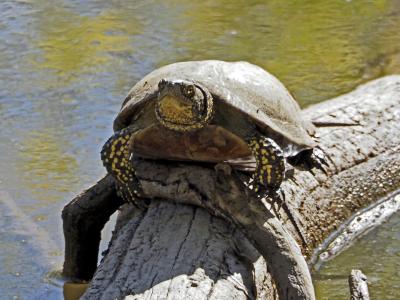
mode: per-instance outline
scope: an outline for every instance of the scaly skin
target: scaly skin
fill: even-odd
[[[114,134],[104,145],[101,152],[101,158],[105,167],[109,173],[113,176],[117,183],[117,190],[119,194],[125,201],[130,202],[139,207],[143,207],[143,204],[138,201],[137,200],[141,190],[140,184],[135,175],[135,170],[132,164],[131,159],[130,143],[129,142],[132,136],[137,130],[135,126],[130,126]]]
[[[272,139],[260,135],[249,139],[248,144],[256,160],[256,169],[253,177],[256,184],[254,189],[257,193],[262,188],[266,188],[274,190],[280,186],[284,178],[285,172],[285,159],[283,155],[283,151],[281,149]]]

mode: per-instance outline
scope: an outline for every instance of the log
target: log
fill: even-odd
[[[277,195],[258,198],[246,193],[240,180],[247,175],[232,172],[224,165],[215,168],[197,164],[168,163],[144,161],[138,165],[138,176],[147,197],[153,199],[147,210],[137,215],[129,204],[122,208],[108,252],[103,259],[82,299],[201,299],[314,299],[313,291],[305,261],[320,243],[351,215],[400,187],[400,134],[400,76],[388,76],[362,86],[350,93],[306,109],[303,115],[318,122],[356,123],[360,126],[321,127],[317,129],[319,147],[326,157],[326,164],[307,171],[307,165],[296,166],[291,177],[283,183]]]
[[[352,270],[348,278],[350,290],[350,300],[368,300],[370,299],[369,294],[367,281],[367,277],[359,270]]]
[[[98,257],[97,254],[99,250],[101,235],[101,231],[111,215],[123,204],[122,200],[116,195],[115,183],[112,177],[108,175],[93,186],[76,197],[64,207],[62,214],[65,243],[65,256],[63,270],[63,276],[68,280],[72,282],[90,281],[97,266]]]

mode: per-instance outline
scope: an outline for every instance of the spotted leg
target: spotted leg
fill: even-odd
[[[254,182],[253,190],[257,192],[261,190],[274,190],[278,189],[284,179],[285,171],[285,160],[282,149],[271,139],[263,136],[258,136],[251,138],[248,142],[249,146],[256,160],[256,169],[253,176]]]
[[[104,145],[101,152],[101,158],[106,169],[112,175],[116,181],[117,187],[117,191],[120,197],[126,201],[132,203],[138,207],[144,207],[143,203],[137,200],[141,190],[140,184],[135,175],[135,170],[131,162],[130,137],[137,131],[136,127],[131,126],[115,133]]]

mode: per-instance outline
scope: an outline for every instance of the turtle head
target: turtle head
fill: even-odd
[[[158,85],[158,96],[155,109],[157,119],[163,126],[176,131],[190,131],[202,128],[208,124],[212,118],[213,112],[213,100],[212,96],[208,90],[199,84],[186,80],[168,80],[162,79]]]

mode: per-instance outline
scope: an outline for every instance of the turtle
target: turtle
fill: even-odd
[[[120,195],[124,200],[135,203],[135,199],[141,195],[141,188],[135,173],[135,159],[154,159],[203,162],[216,164],[228,163],[235,169],[251,173],[252,184],[247,186],[254,191],[277,190],[283,182],[289,159],[297,156],[302,152],[314,149],[317,145],[313,137],[315,127],[311,121],[302,118],[299,105],[290,93],[278,79],[259,66],[246,62],[229,62],[213,60],[174,63],[154,70],[134,85],[125,99],[113,125],[114,133],[104,145],[101,151],[101,158],[107,171],[115,178]]]

